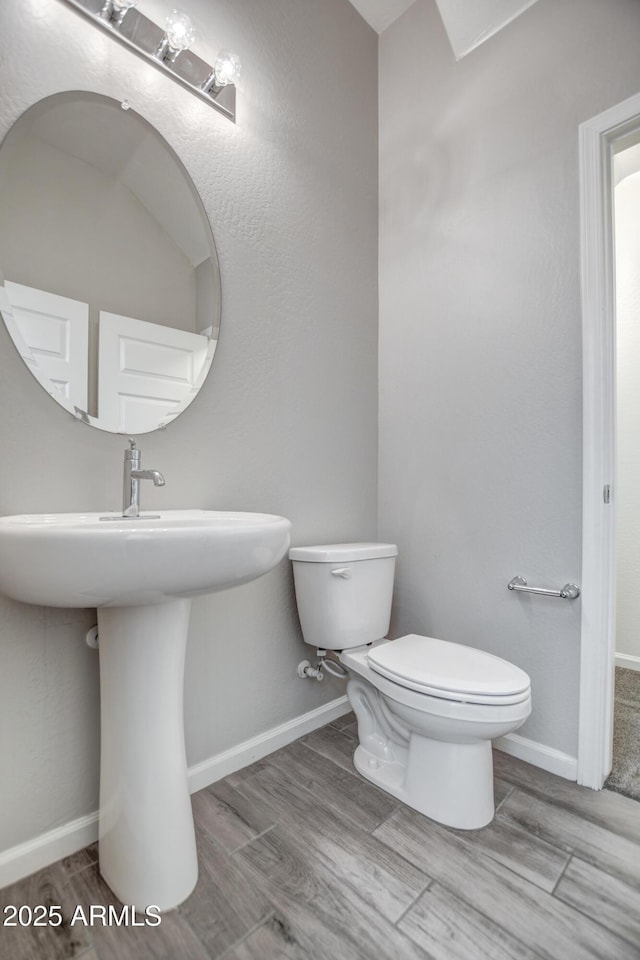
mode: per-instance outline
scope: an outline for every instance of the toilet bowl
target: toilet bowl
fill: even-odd
[[[362,775],[415,809],[439,822],[462,829],[472,829],[486,825],[494,817],[493,774],[491,740],[513,731],[523,724],[532,710],[528,675],[507,662],[466,646],[414,635],[342,652],[339,656],[350,675],[347,693],[357,718],[359,745],[354,756],[354,765]],[[472,690],[468,682],[463,691],[438,688],[426,684],[423,690],[418,689],[417,675],[431,680],[427,664],[431,658],[434,672],[438,670],[433,654],[435,644],[437,652],[458,663],[462,673],[481,664],[484,668],[481,692]],[[406,645],[417,658],[423,657],[422,668],[399,682],[379,673],[375,661],[376,656],[395,653]],[[500,693],[488,693],[493,669],[501,676]],[[456,685],[455,675],[449,674],[450,685]]]
[[[484,827],[495,816],[491,740],[520,728],[531,712],[530,680],[526,673],[511,663],[469,646],[412,634],[393,640],[384,639],[389,627],[396,549],[394,544],[357,543],[291,548],[298,608],[304,640],[323,652],[333,650],[348,673],[347,695],[358,720],[358,742],[353,765],[367,779],[421,813],[441,823],[461,829]]]

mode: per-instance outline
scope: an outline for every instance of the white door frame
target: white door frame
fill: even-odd
[[[615,386],[615,300],[612,157],[614,145],[640,127],[640,97],[639,93],[579,126],[581,210],[583,373],[583,526],[580,702],[577,774],[578,783],[597,789],[601,788],[611,768],[613,721],[615,637],[615,474],[616,439]],[[611,502],[607,504],[603,494],[606,484],[611,487]]]

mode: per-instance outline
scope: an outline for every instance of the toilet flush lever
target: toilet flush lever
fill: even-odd
[[[352,573],[350,569],[346,567],[342,567],[340,568],[335,568],[330,571],[333,576],[339,577],[343,579],[351,579]]]

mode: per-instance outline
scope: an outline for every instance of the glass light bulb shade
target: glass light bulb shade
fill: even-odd
[[[135,7],[138,1],[139,0],[112,0],[112,6],[115,11],[119,12],[123,11],[125,12],[133,7]]]
[[[165,26],[166,37],[170,48],[175,51],[182,51],[190,48],[194,42],[196,37],[196,32],[190,19],[186,14],[174,8],[166,19]]]
[[[217,85],[220,86],[237,83],[241,74],[241,63],[238,55],[231,51],[227,50],[221,50],[214,65],[215,79]]]

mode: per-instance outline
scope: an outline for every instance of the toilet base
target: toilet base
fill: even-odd
[[[361,744],[356,749],[353,760],[355,767],[362,776],[422,814],[442,824],[460,829],[476,829],[486,826],[494,818],[493,768],[491,742],[456,743],[435,741],[419,735],[411,734],[406,764],[398,761],[381,759]]]
[[[403,686],[375,673],[368,664],[366,647],[342,652],[341,661],[350,673],[347,695],[358,721],[358,745],[354,757],[354,766],[365,778],[419,812],[445,825],[464,830],[480,829],[490,823],[494,816],[492,740],[514,731],[524,723],[531,711],[530,690],[514,703],[477,703],[436,697]]]

